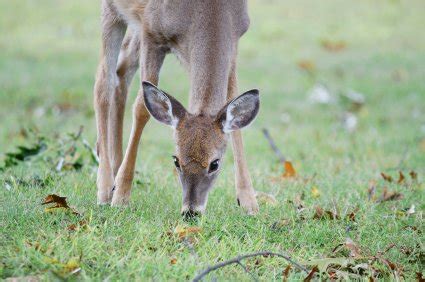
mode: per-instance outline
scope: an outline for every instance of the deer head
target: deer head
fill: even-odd
[[[221,168],[222,158],[225,151],[229,133],[247,126],[253,121],[259,110],[259,90],[251,90],[234,99],[224,106],[216,115],[194,114],[190,113],[174,98],[148,82],[143,82],[144,100],[147,109],[156,120],[173,128],[176,145],[176,151],[173,158],[183,191],[183,200],[182,215],[190,217],[205,212],[209,192]]]

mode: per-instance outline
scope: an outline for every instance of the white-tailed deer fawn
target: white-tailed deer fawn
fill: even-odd
[[[98,204],[126,205],[129,200],[139,142],[144,127],[151,115],[157,120],[172,127],[175,131],[176,151],[174,161],[183,189],[183,214],[190,215],[204,212],[209,192],[220,168],[229,133],[231,133],[235,165],[237,202],[251,215],[259,210],[243,151],[242,137],[239,130],[252,122],[259,110],[259,96],[257,90],[251,90],[237,97],[236,61],[238,41],[250,25],[245,0],[102,0],[102,51],[94,91],[94,100],[98,134],[97,147],[100,160],[97,179]],[[174,98],[156,87],[165,55],[170,52],[175,53],[190,74],[190,100],[188,111]],[[122,151],[123,118],[128,88],[135,73],[140,65],[142,86],[133,105],[133,123],[128,145],[124,157]]]

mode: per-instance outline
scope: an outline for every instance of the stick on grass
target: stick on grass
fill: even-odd
[[[284,255],[285,254],[276,253],[268,251],[261,251],[263,252],[258,252],[244,255],[240,256],[234,258],[214,265],[209,267],[196,276],[195,277],[192,281],[195,282],[201,281],[201,279],[211,272],[223,267],[233,264],[237,264],[241,265],[241,260],[252,257],[259,256],[276,256],[284,259],[301,270],[308,274],[309,272],[305,267],[294,261],[288,256]]]

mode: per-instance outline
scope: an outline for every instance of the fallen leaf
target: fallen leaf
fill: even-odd
[[[170,261],[171,266],[172,265],[175,265],[177,263],[177,259],[176,258],[172,258]]]
[[[316,187],[318,186],[313,186],[311,190],[311,193],[313,198],[317,198],[320,197],[320,192],[318,188]]]
[[[345,41],[341,40],[334,40],[324,39],[322,40],[321,41],[321,46],[326,50],[330,52],[339,52],[345,49],[347,45]]]
[[[316,206],[315,211],[315,215],[314,213],[313,219],[326,219],[335,220],[340,219],[339,215],[336,213],[332,211],[326,210],[325,212],[320,206]]]
[[[291,269],[291,265],[289,263],[286,268],[284,270],[282,274],[283,274],[283,281],[287,281],[289,274],[289,273]]]
[[[399,178],[397,182],[399,184],[403,183],[405,179],[405,177],[401,171],[399,171]]]
[[[174,233],[176,233],[178,235],[179,239],[183,239],[187,236],[192,234],[196,234],[201,232],[203,228],[195,226],[187,227],[186,227],[179,225],[175,227]]]
[[[78,229],[87,225],[87,222],[84,220],[79,221],[77,224],[69,224],[71,225],[67,226],[67,230],[70,231],[74,231]]]
[[[282,176],[282,177],[287,178],[295,177],[296,176],[296,172],[291,162],[289,161],[285,161],[284,164],[284,172]]]
[[[409,174],[412,179],[412,180],[416,181],[417,179],[417,173],[416,172],[412,170],[412,171],[409,172]]]
[[[53,203],[56,205],[45,208],[45,212],[49,212],[53,211],[57,209],[71,210],[73,214],[79,215],[79,214],[75,209],[71,207],[67,204],[66,197],[62,197],[55,194],[50,194],[45,198],[43,203],[41,204],[44,205]]]
[[[308,277],[305,277],[303,281],[306,282],[307,282],[311,281],[314,277],[315,275],[319,270],[318,266],[314,266],[310,272],[307,276]]]
[[[269,204],[272,206],[276,206],[278,203],[274,196],[270,194],[265,193],[260,191],[256,191],[256,197],[259,202]]]
[[[376,202],[379,203],[387,201],[398,200],[402,199],[403,198],[403,194],[394,191],[390,192],[388,191],[387,187],[384,187],[384,189],[382,195],[378,198]]]
[[[354,265],[355,260],[353,258],[337,257],[335,258],[325,258],[315,259],[302,263],[305,265],[317,266],[320,273],[326,273],[330,265],[342,267],[346,267],[349,265]]]
[[[307,59],[302,59],[297,62],[297,66],[301,69],[308,72],[314,72],[316,70],[316,66],[314,62],[314,61]]]
[[[393,183],[393,178],[390,176],[382,172],[381,171],[381,175],[384,180],[391,183],[392,181]]]

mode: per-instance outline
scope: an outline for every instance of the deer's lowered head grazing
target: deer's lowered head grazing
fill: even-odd
[[[183,191],[183,201],[182,214],[188,217],[205,212],[209,192],[220,170],[223,155],[225,151],[229,133],[247,126],[253,121],[259,111],[259,95],[258,90],[251,90],[234,99],[227,104],[215,115],[210,115],[202,113],[190,113],[174,98],[148,82],[143,82],[144,96],[146,108],[155,119],[173,128],[176,145],[176,151],[173,158]]]
[[[102,0],[102,50],[94,90],[94,100],[98,135],[97,146],[100,159],[97,178],[98,204],[125,205],[129,202],[138,149],[144,127],[151,117],[174,128],[176,147],[174,160],[183,189],[182,214],[191,215],[204,212],[207,202],[208,193],[220,171],[228,137],[231,137],[235,166],[235,182],[237,203],[249,214],[255,214],[259,209],[244,153],[240,129],[248,125],[255,117],[259,108],[258,90],[251,90],[239,96],[236,71],[237,52],[239,39],[247,31],[249,24],[247,9],[247,0]],[[159,74],[167,53],[174,53],[188,72],[190,83],[189,101],[187,110],[173,97],[158,89]],[[124,156],[122,148],[123,121],[127,95],[132,79],[139,67],[141,87],[133,105],[133,125]]]

